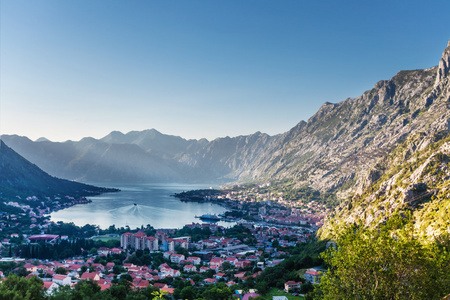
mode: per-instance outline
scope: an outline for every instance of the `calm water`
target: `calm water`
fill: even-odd
[[[92,203],[82,205],[78,205],[52,213],[51,220],[54,221],[72,222],[78,226],[82,226],[87,224],[98,225],[102,228],[105,229],[114,224],[117,227],[123,227],[128,225],[132,229],[149,224],[155,228],[180,228],[193,222],[200,223],[202,222],[194,216],[208,213],[219,214],[226,212],[226,208],[215,204],[207,203],[183,202],[169,195],[184,191],[209,188],[209,186],[205,185],[173,184],[146,184],[142,185],[108,186],[111,187],[120,188],[122,192],[114,193],[109,193],[91,197]],[[231,223],[220,222],[216,223],[229,228]]]

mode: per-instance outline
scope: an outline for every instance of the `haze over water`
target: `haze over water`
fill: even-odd
[[[199,189],[208,189],[209,185],[175,184],[136,184],[132,185],[110,186],[122,189],[121,192],[104,194],[97,196],[89,197],[92,201],[90,204],[78,205],[52,213],[51,220],[54,221],[72,222],[79,226],[83,226],[87,224],[98,225],[102,228],[105,229],[114,224],[117,227],[121,227],[130,226],[131,229],[149,224],[155,228],[181,228],[185,225],[193,222],[202,223],[196,216],[209,213],[218,214],[224,213],[227,209],[216,204],[209,203],[183,202],[171,195],[184,191]],[[219,222],[219,225],[230,227],[231,223]]]

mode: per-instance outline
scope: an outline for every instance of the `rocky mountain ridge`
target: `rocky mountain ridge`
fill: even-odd
[[[243,172],[246,177],[280,179],[288,177],[293,178],[301,185],[308,185],[318,190],[325,191],[335,190],[343,197],[353,193],[360,193],[382,174],[370,168],[385,159],[396,146],[415,134],[422,132],[427,136],[449,129],[450,115],[447,105],[449,101],[448,66],[450,48],[446,47],[439,66],[423,70],[401,71],[389,80],[383,80],[376,83],[373,89],[356,98],[350,98],[336,104],[325,103],[314,116],[306,122],[302,122],[286,133],[249,169]],[[425,139],[422,143],[430,143]]]
[[[450,110],[450,78],[448,64],[450,60],[450,41],[436,70],[436,80],[431,88],[427,88],[427,92],[420,95],[418,103],[424,107],[410,123],[401,130],[405,136],[404,141],[395,146],[391,151],[374,165],[370,166],[366,172],[366,176],[361,179],[355,193],[340,205],[330,217],[320,234],[323,237],[332,236],[334,231],[343,224],[349,224],[361,222],[366,226],[375,226],[386,221],[392,214],[411,215],[411,219],[414,225],[415,235],[424,242],[450,235]]]

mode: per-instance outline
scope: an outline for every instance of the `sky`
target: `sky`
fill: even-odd
[[[259,131],[273,135],[285,132],[302,120],[307,120],[326,102],[336,103],[350,97],[357,97],[380,80],[389,79],[401,70],[422,69],[436,66],[450,38],[450,1],[384,1],[380,1],[224,0],[211,1],[111,0],[42,0],[38,1],[0,0],[0,133],[26,136],[34,140],[43,136],[53,141],[78,140],[84,137],[100,138],[115,130],[126,132],[153,128],[163,133],[193,139],[247,135]]]

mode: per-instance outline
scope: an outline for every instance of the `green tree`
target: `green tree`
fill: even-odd
[[[193,299],[197,299],[197,296],[196,289],[191,286],[187,286],[182,289],[180,293],[182,299],[186,299],[189,300]]]
[[[223,283],[219,283],[216,285],[214,285],[205,291],[204,291],[202,295],[205,299],[220,300],[228,299],[232,296],[232,291]]]
[[[19,300],[23,299],[30,300],[38,300],[45,299],[44,293],[43,284],[42,280],[35,276],[28,279],[14,275],[9,275],[6,279],[0,286],[0,300]]]
[[[336,248],[330,247],[323,255],[324,260],[329,266],[328,271],[322,279],[320,286],[324,299],[440,299],[450,292],[450,273],[448,269],[450,262],[449,254],[445,248],[440,248],[435,243],[424,244],[414,238],[412,224],[405,222],[401,217],[395,217],[386,224],[376,229],[369,229],[363,226],[359,227],[354,225],[347,228],[339,235]]]
[[[63,267],[58,267],[55,269],[55,273],[57,274],[66,275],[68,274],[68,270]]]
[[[99,294],[101,289],[99,285],[94,281],[90,279],[88,280],[83,280],[85,279],[81,280],[75,285],[74,290],[74,298],[77,299],[94,299],[98,298],[98,294]]]

